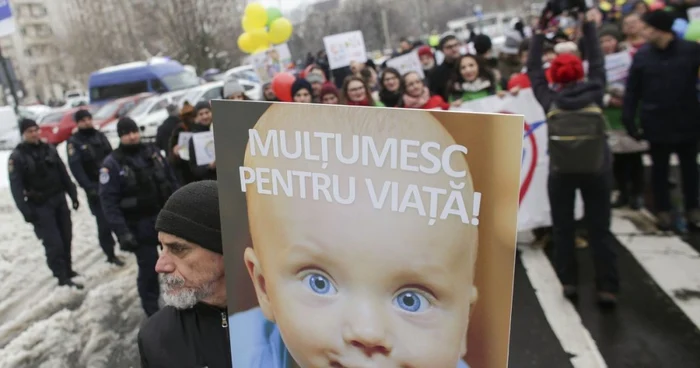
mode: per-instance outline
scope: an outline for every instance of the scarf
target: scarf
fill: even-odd
[[[430,98],[430,93],[429,88],[425,87],[424,88],[420,95],[416,97],[413,97],[407,94],[404,94],[403,97],[404,106],[408,108],[421,108],[426,105]]]
[[[487,80],[481,78],[477,78],[477,79],[471,82],[467,82],[461,83],[459,90],[466,92],[478,92],[487,89],[491,87],[491,82]]]
[[[393,92],[383,89],[379,93],[379,100],[387,107],[396,107],[399,103],[401,101],[402,95],[399,91]]]
[[[370,106],[370,104],[369,99],[366,98],[360,101],[352,101],[348,100],[346,103],[346,105],[353,106]]]

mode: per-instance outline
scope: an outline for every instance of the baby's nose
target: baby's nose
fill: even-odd
[[[392,349],[387,326],[387,318],[382,311],[383,309],[379,306],[374,306],[369,303],[365,303],[362,305],[357,305],[349,311],[348,309],[343,330],[343,338],[346,344],[362,350],[364,355],[370,357],[376,354],[383,355],[389,355]]]

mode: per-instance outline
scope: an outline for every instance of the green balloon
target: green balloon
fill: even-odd
[[[273,21],[277,19],[282,17],[282,13],[280,9],[276,7],[268,7],[267,10],[268,19],[267,26],[269,27]]]
[[[700,41],[700,21],[695,20],[697,21],[692,21],[689,25],[684,36],[684,39],[690,41]]]

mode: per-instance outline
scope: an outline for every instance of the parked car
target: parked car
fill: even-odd
[[[186,94],[181,99],[178,105],[179,109],[183,106],[185,101],[189,102],[192,106],[202,101],[210,101],[216,99],[224,99],[223,92],[224,81],[216,81],[199,86],[188,90]],[[262,86],[258,83],[247,80],[239,79],[238,81],[244,89],[247,96],[253,100],[262,100]]]
[[[131,96],[120,98],[103,105],[99,110],[93,114],[93,121],[97,129],[101,129],[108,125],[116,122],[120,118],[127,115],[128,112],[132,109],[141,101],[155,95],[149,92],[147,92]]]
[[[39,117],[53,110],[54,109],[50,107],[45,105],[38,104],[33,105],[28,105],[18,106],[18,111],[20,119],[25,118],[31,119],[36,121]]]
[[[13,127],[15,128],[10,128],[0,133],[0,150],[12,150],[22,141],[21,135],[18,127]]]
[[[142,100],[132,109],[126,115],[135,121],[140,128],[143,137],[155,137],[159,126],[167,119],[168,115],[166,107],[170,104],[177,104],[184,95],[186,91],[177,91],[160,95],[155,95]],[[109,124],[100,129],[107,137],[112,145],[116,147],[119,143],[119,138],[116,131],[116,124]]]
[[[21,140],[18,125],[18,119],[20,119],[15,113],[13,106],[0,106],[0,150],[9,150],[14,149]]]
[[[79,110],[86,109],[92,113],[94,113],[97,108],[93,106],[83,106],[75,108],[58,110],[42,115],[37,122],[40,128],[40,135],[42,140],[50,144],[57,145],[67,140],[76,128],[76,124],[74,120],[74,114]]]
[[[262,83],[254,68],[252,65],[245,65],[230,69],[223,73],[218,76],[217,80],[226,80],[230,78],[235,78],[241,80],[247,80],[251,82],[258,83]]]

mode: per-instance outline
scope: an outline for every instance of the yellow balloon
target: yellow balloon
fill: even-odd
[[[270,47],[270,41],[267,32],[263,28],[259,28],[251,31],[252,32],[247,32],[250,36],[252,40],[253,51],[262,48],[266,49]]]
[[[274,44],[281,44],[287,42],[291,36],[293,31],[293,26],[289,20],[285,18],[279,18],[271,23],[269,31],[269,37],[270,41]]]
[[[250,20],[251,18],[244,16],[242,20],[242,26],[244,31],[246,32],[250,32],[254,30],[260,28],[264,28],[258,25]]]
[[[268,17],[266,8],[262,4],[258,3],[251,3],[246,7],[245,12],[245,18],[249,18],[248,19],[249,24],[255,28],[261,28],[266,26]]]
[[[255,51],[257,47],[256,46],[254,38],[252,37],[250,33],[247,32],[240,35],[237,41],[238,46],[240,50],[247,53],[251,53]]]

